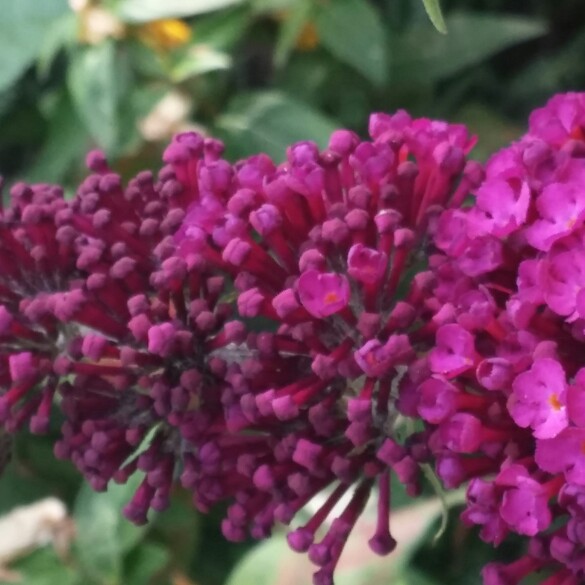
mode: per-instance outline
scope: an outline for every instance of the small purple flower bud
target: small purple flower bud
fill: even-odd
[[[377,251],[366,247],[361,244],[356,244],[350,248],[348,256],[348,272],[352,277],[361,282],[369,284],[375,284],[381,280],[386,270],[388,260],[386,254]]]

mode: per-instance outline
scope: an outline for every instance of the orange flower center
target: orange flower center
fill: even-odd
[[[332,291],[327,293],[326,293],[324,297],[324,303],[328,305],[339,301],[339,296],[336,292]]]
[[[553,410],[558,411],[562,408],[562,405],[556,393],[552,393],[554,394],[551,394],[548,400],[549,403]]]

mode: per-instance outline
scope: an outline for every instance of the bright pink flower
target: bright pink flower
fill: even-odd
[[[578,244],[568,250],[549,255],[542,263],[540,278],[546,304],[557,314],[571,319],[575,312],[585,315],[585,292],[581,292],[585,289],[585,247]]]
[[[457,387],[446,380],[437,377],[433,377],[426,380],[419,386],[417,392],[421,395],[418,404],[418,411],[423,419],[434,424],[442,422],[456,412],[459,405],[459,398],[464,396]]]
[[[585,429],[585,369],[581,368],[577,373],[573,384],[568,387],[567,394],[567,410],[569,418],[574,425]]]
[[[470,226],[475,235],[491,234],[498,236],[505,236],[514,231],[524,224],[526,219],[531,196],[529,187],[526,183],[514,184],[499,178],[484,183],[477,191],[477,202],[473,211],[474,219]]]
[[[585,486],[585,429],[579,428],[567,428],[553,438],[539,440],[536,445],[535,460],[541,469],[550,473],[564,473],[566,481],[581,486]]]
[[[413,355],[413,351],[408,339],[408,335],[392,335],[384,345],[376,339],[370,340],[354,353],[354,357],[357,363],[366,375],[372,377],[379,377],[388,374],[393,366],[408,360]]]
[[[431,369],[434,373],[441,374],[449,377],[460,374],[464,371],[473,367],[475,358],[474,340],[472,335],[461,326],[455,324],[443,325],[437,332],[436,341],[436,346],[430,353],[429,358],[429,362]]]
[[[583,140],[585,136],[583,129],[585,125],[585,96],[581,93],[568,93],[555,96],[543,107],[535,110],[531,113],[529,121],[529,134],[541,138],[555,147],[561,147],[568,139]]]
[[[315,270],[311,270],[302,273],[298,281],[298,292],[300,301],[310,314],[318,318],[323,318],[337,313],[348,305],[350,294],[349,283],[345,277],[339,274],[329,273],[320,273]]]
[[[545,187],[536,200],[536,206],[541,218],[534,222],[526,231],[526,237],[529,243],[538,250],[549,251],[554,242],[578,229],[582,224],[585,217],[585,197],[581,184],[573,183],[551,183]]]
[[[500,513],[502,518],[516,533],[530,536],[534,536],[546,530],[552,522],[552,514],[548,505],[549,495],[545,487],[533,479],[526,469],[520,465],[514,464],[501,470],[495,480],[495,484],[504,490],[501,498]]]
[[[375,284],[381,281],[387,268],[388,260],[387,255],[382,252],[369,248],[359,243],[354,245],[349,249],[348,258],[348,274],[358,281],[368,284]]]
[[[532,427],[535,438],[545,439],[554,437],[568,426],[567,404],[567,386],[565,373],[558,361],[548,358],[543,358],[534,361],[530,370],[522,373],[516,377],[513,383],[513,392],[508,401],[508,409],[515,422],[522,428]]]

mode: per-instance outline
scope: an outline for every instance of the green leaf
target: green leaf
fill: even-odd
[[[14,565],[13,569],[22,575],[22,580],[18,581],[27,585],[73,585],[77,583],[78,577],[73,569],[65,564],[56,554],[53,548],[49,547],[38,550],[20,560]]]
[[[197,20],[196,39],[197,43],[209,45],[216,50],[225,52],[233,50],[235,45],[239,42],[246,33],[253,21],[251,14],[247,6],[241,6],[233,9],[221,11],[204,16]]]
[[[78,23],[75,13],[70,12],[55,20],[50,22],[48,27],[38,54],[37,70],[40,76],[46,77],[54,60],[62,48],[73,45],[77,41]]]
[[[546,26],[540,20],[532,18],[467,12],[454,15],[448,18],[449,35],[428,34],[428,27],[416,25],[395,38],[392,47],[394,56],[392,71],[393,79],[400,83],[419,83],[439,80],[457,73],[481,62],[509,47],[543,35],[546,31]]]
[[[441,483],[432,466],[428,464],[423,464],[421,467],[424,475],[435,493],[441,504],[441,521],[438,529],[433,538],[433,542],[436,542],[444,535],[447,528],[449,516],[449,508],[444,490]]]
[[[153,525],[153,532],[172,550],[173,562],[173,567],[187,572],[193,561],[194,551],[199,550],[202,536],[206,538],[208,544],[209,534],[203,533],[200,513],[193,507],[191,492],[177,488],[173,493],[169,507],[164,513],[157,516]],[[226,558],[223,553],[221,558]]]
[[[321,43],[327,49],[338,59],[354,68],[376,85],[382,85],[387,81],[388,73],[386,32],[381,22],[380,15],[369,3],[362,0],[335,0],[332,2],[319,4],[316,14],[316,25]]]
[[[275,49],[274,62],[278,67],[282,67],[286,62],[303,28],[310,18],[312,12],[313,4],[312,0],[300,0],[292,6],[290,12],[280,27],[278,38]]]
[[[33,62],[39,53],[44,42],[44,35],[51,24],[69,10],[67,0],[5,0],[2,4],[2,13],[0,19],[0,91],[11,85]]]
[[[158,545],[148,543],[144,543],[131,552],[125,560],[125,568],[123,581],[124,585],[144,585],[151,582],[152,577],[163,570],[169,561],[169,551]]]
[[[125,459],[121,466],[124,467],[136,459],[148,449],[151,445],[159,430],[162,425],[162,422],[159,422],[151,427],[142,440],[134,452]]]
[[[533,55],[517,75],[511,80],[506,92],[506,105],[515,110],[518,103],[522,103],[521,107],[524,111],[543,105],[550,96],[562,89],[568,89],[575,85],[575,74],[582,80],[583,74],[583,55],[585,51],[585,30],[581,29],[579,33],[572,38],[570,38],[555,51]]]
[[[273,537],[261,544],[255,547],[238,563],[227,581],[226,585],[279,585],[279,581],[276,578],[279,573],[279,568],[283,566],[282,562],[287,559],[290,565],[291,551],[283,535]],[[297,581],[298,585],[309,585],[301,581]]]
[[[479,138],[478,142],[473,151],[473,157],[482,161],[486,160],[494,153],[503,147],[518,139],[524,131],[523,128],[502,117],[499,113],[485,104],[474,102],[469,102],[457,112],[455,119],[465,124],[472,134],[476,134]]]
[[[209,12],[222,9],[234,5],[243,3],[246,0],[122,0],[118,8],[120,17],[125,20],[131,22],[145,22],[167,18],[176,18],[190,16]]]
[[[434,579],[430,579],[427,575],[412,568],[409,568],[403,572],[405,573],[400,574],[396,580],[393,585],[441,585],[445,581],[438,581]]]
[[[444,34],[447,34],[447,29],[441,9],[439,0],[423,0],[423,3],[428,16],[432,23],[438,31]]]
[[[208,73],[214,71],[228,69],[231,65],[231,57],[225,53],[220,52],[205,44],[196,44],[184,52],[171,67],[170,76],[172,81],[176,83],[180,83],[190,78]]]
[[[74,162],[79,159],[82,154],[86,149],[89,142],[89,134],[82,128],[82,124],[73,107],[70,96],[65,92],[63,92],[49,120],[47,136],[39,155],[31,167],[27,170],[26,177],[29,181],[61,182]]]
[[[119,124],[119,134],[120,138],[118,143],[117,152],[121,155],[132,154],[137,152],[143,146],[144,138],[141,132],[140,124],[141,120],[148,116],[151,111],[164,96],[167,91],[166,86],[157,84],[149,85],[141,83],[133,87],[120,105]]]
[[[31,480],[30,474],[22,471],[18,465],[13,461],[7,467],[0,481],[0,514],[7,513],[16,506],[29,504],[44,497],[50,495],[50,488],[41,482]]]
[[[112,585],[123,583],[122,577],[123,569],[123,559],[126,553],[143,538],[146,528],[133,525],[122,516],[122,508],[131,498],[142,480],[141,474],[134,474],[125,485],[110,485],[107,492],[96,493],[86,483],[80,490],[74,508],[74,517],[77,529],[77,537],[76,541],[77,557],[84,570],[92,577]]]
[[[252,9],[255,13],[266,13],[290,9],[294,9],[299,0],[250,0],[250,2]]]
[[[78,491],[81,480],[80,474],[70,461],[56,459],[53,452],[54,436],[40,436],[29,434],[21,434],[16,440],[15,467],[27,470],[21,480],[23,488],[27,487],[36,486],[45,490],[47,495],[51,494],[62,499],[68,504],[72,502]],[[60,182],[51,174],[52,168],[48,165],[44,174],[39,167],[39,175],[31,177],[30,170],[26,175],[26,180],[30,182]],[[57,143],[54,144],[53,158],[60,159],[61,154]],[[77,156],[84,152],[83,146],[78,146]]]
[[[276,92],[258,92],[236,97],[230,104],[226,113],[218,119],[218,126],[226,136],[226,142],[233,156],[242,157],[258,152],[264,152],[278,161],[284,158],[286,147],[291,143],[302,140],[315,140],[321,147],[325,146],[330,135],[336,128],[335,123],[307,105],[297,101],[289,96]]]
[[[110,153],[115,149],[118,139],[118,110],[121,91],[126,81],[124,73],[121,68],[124,62],[117,57],[114,42],[105,42],[99,45],[74,52],[68,74],[68,85],[77,113],[92,136],[101,148]]]

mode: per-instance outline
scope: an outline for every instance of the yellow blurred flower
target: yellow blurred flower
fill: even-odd
[[[294,47],[296,50],[309,52],[315,50],[319,44],[319,38],[317,28],[310,20],[304,23],[295,40]],[[277,21],[282,22],[288,20],[291,16],[290,10],[281,10],[273,13],[273,16]]]
[[[191,40],[191,29],[184,21],[177,19],[166,19],[149,22],[139,27],[135,32],[141,41],[157,50],[167,51],[181,46],[187,43]]]
[[[303,51],[312,51],[316,49],[319,43],[319,38],[317,30],[314,24],[308,21],[303,27],[298,37],[297,37],[295,46],[298,50]]]
[[[120,39],[132,34],[136,35],[141,41],[156,50],[167,51],[181,46],[191,41],[191,29],[184,21],[177,19],[165,19],[153,21],[133,27],[128,27],[121,22],[113,12],[102,6],[99,0],[69,0],[70,7],[78,14],[79,26],[79,37],[81,42],[91,44],[97,44],[109,38]]]

